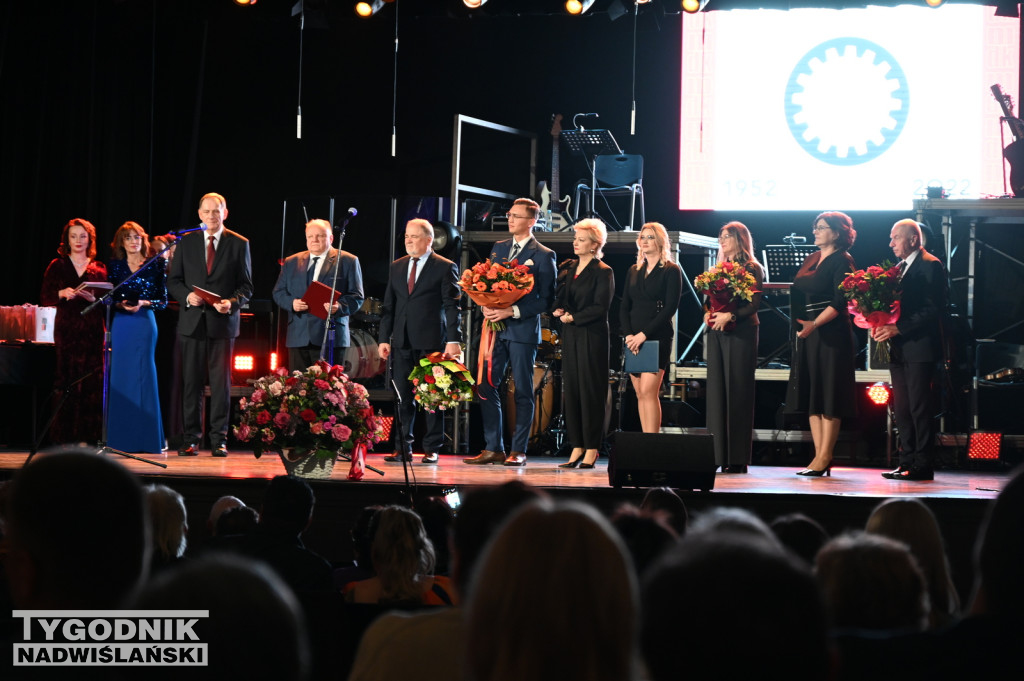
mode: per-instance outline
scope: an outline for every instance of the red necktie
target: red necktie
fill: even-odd
[[[412,294],[415,285],[416,277],[416,270],[418,259],[412,257],[411,263],[411,267],[408,282],[408,293]]]
[[[208,236],[208,243],[206,255],[207,265],[207,271],[208,275],[211,273],[214,261],[215,255],[215,251],[214,244],[215,236]]]

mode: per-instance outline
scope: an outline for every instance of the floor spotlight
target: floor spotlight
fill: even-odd
[[[987,460],[992,461],[996,461],[1000,459],[1002,434],[998,432],[970,432],[968,451],[967,456],[968,460],[977,461]]]
[[[384,6],[384,0],[372,0],[369,2],[358,2],[355,6],[355,11],[358,16],[364,18],[369,18],[378,12]]]
[[[572,15],[581,15],[587,12],[593,4],[595,0],[566,0],[565,5],[564,5],[567,12]]]
[[[880,407],[888,404],[891,398],[891,388],[887,383],[881,382],[877,382],[867,388],[867,394],[870,401],[875,405]]]

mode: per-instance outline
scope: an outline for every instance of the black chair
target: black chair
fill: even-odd
[[[621,155],[598,155],[595,159],[595,174],[597,182],[596,193],[602,196],[630,196],[630,215],[626,230],[637,230],[646,222],[642,181],[643,177],[643,155],[623,154]],[[577,221],[580,215],[581,197],[586,194],[588,210],[583,212],[593,212],[590,207],[596,204],[592,196],[595,188],[581,181],[576,188],[574,201],[576,208],[574,217]],[[640,224],[634,223],[638,195],[640,203]]]

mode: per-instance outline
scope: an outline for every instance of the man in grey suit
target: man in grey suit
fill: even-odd
[[[180,304],[178,327],[182,365],[183,397],[183,443],[178,453],[182,456],[196,456],[203,436],[201,410],[206,376],[209,376],[210,395],[209,434],[213,456],[227,457],[226,441],[229,423],[231,360],[234,342],[239,333],[241,308],[251,298],[253,290],[249,244],[247,239],[223,226],[228,214],[225,198],[219,194],[212,193],[202,196],[198,213],[205,229],[186,234],[178,244],[167,281],[168,291]],[[196,292],[194,286],[220,297],[216,302],[207,302]]]
[[[416,409],[408,376],[421,358],[431,353],[443,351],[452,356],[460,356],[462,336],[459,303],[461,295],[455,263],[432,252],[433,226],[425,219],[413,219],[407,223],[404,240],[407,254],[392,263],[384,299],[378,347],[380,356],[385,359],[392,355],[392,375],[401,399],[400,408],[401,430],[396,437],[396,452],[383,459],[388,462],[412,461],[413,429]],[[438,452],[444,444],[443,412],[426,414],[427,430],[423,439],[424,456],[422,463],[438,463]]]
[[[364,298],[361,269],[357,257],[345,251],[332,248],[333,230],[328,220],[314,219],[307,223],[304,231],[308,250],[287,257],[272,294],[275,302],[288,313],[286,345],[289,350],[289,370],[301,370],[314,364],[321,356],[321,347],[324,340],[325,320],[311,312],[303,297],[311,282],[317,281],[329,287],[334,283],[340,295],[329,311],[335,327],[333,363],[340,363],[343,356],[342,350],[350,345],[349,316],[360,308]],[[335,283],[335,265],[339,267]],[[324,354],[326,360],[328,352],[325,345]]]

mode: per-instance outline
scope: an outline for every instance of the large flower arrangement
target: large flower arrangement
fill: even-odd
[[[900,269],[886,260],[880,265],[876,265],[849,273],[839,287],[848,302],[848,309],[852,316],[854,324],[861,328],[872,329],[897,322],[900,317]],[[876,344],[876,358],[888,363],[890,353],[889,340]]]
[[[316,457],[333,460],[340,452],[365,453],[365,449],[383,438],[383,425],[371,407],[365,387],[350,380],[341,366],[332,366],[322,360],[304,370],[290,373],[282,368],[255,381],[250,399],[240,398],[240,424],[233,429],[237,440],[252,443],[254,455],[258,458],[266,451],[282,453],[288,449],[308,452]]]
[[[528,268],[530,261],[520,265],[516,259],[504,264],[488,259],[464,271],[459,281],[460,288],[478,305],[502,309],[510,307],[534,288],[534,278]],[[493,322],[487,320],[482,324],[478,362],[477,383],[482,383],[485,365],[488,382],[493,385],[490,368],[494,344],[496,338],[495,333],[506,328],[504,321]]]
[[[443,411],[456,406],[459,402],[471,399],[474,382],[471,374],[467,368],[445,353],[433,353],[420,360],[418,365],[413,369],[409,377],[413,385],[413,394],[415,402],[424,410],[433,413],[439,410]]]
[[[732,261],[724,261],[695,277],[694,284],[696,290],[707,295],[710,312],[731,312],[736,309],[741,301],[751,302],[756,291],[756,278],[742,265]],[[736,326],[733,321],[726,325],[726,330],[731,330]],[[708,319],[708,326],[713,325]]]

